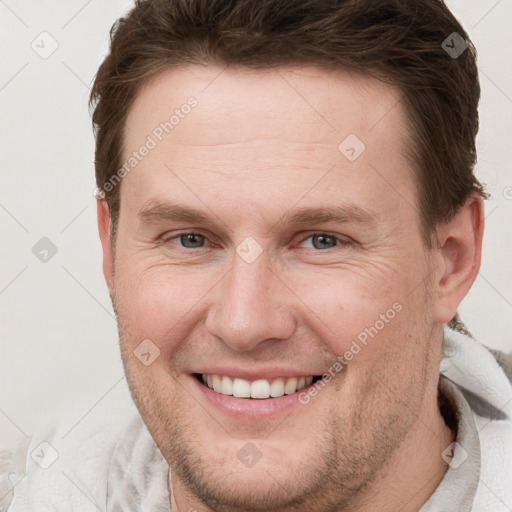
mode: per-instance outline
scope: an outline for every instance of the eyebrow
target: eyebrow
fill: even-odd
[[[352,222],[360,224],[375,224],[378,220],[377,214],[363,207],[350,204],[341,206],[331,207],[310,208],[306,207],[293,210],[285,215],[281,222],[285,224],[293,225],[300,224],[329,223],[331,222],[340,224]]]
[[[208,224],[213,224],[208,215],[197,209],[189,207],[184,207],[180,205],[172,203],[162,203],[158,201],[152,201],[139,211],[138,216],[143,223],[151,223],[157,221],[182,222]]]
[[[335,207],[309,207],[295,208],[288,212],[278,221],[274,224],[294,225],[326,223],[344,224],[348,223],[367,224],[372,225],[377,223],[379,218],[376,213],[358,205],[349,204]],[[173,203],[163,203],[159,201],[150,201],[137,215],[143,223],[148,224],[159,221],[194,223],[211,226],[215,226],[216,222],[206,213],[193,207],[186,207]]]

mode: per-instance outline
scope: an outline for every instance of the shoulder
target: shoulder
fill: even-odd
[[[24,438],[13,446],[0,446],[0,512],[7,511],[14,494],[14,484],[20,481],[25,473],[26,457],[31,438]]]
[[[491,348],[485,344],[485,341],[480,340],[481,343],[477,342],[458,314],[457,314],[451,322],[445,326],[444,335],[445,345],[444,356],[449,355],[454,349],[454,347],[465,348],[469,353],[476,353],[475,347],[478,346],[480,354],[486,353],[487,358],[489,353],[496,362],[511,384],[512,384],[512,351],[507,353],[496,349]]]
[[[512,473],[512,383],[510,379],[512,367],[512,355],[485,346],[485,340],[478,341],[473,338],[466,328],[448,325],[444,329],[443,358],[441,365],[441,374],[456,387],[471,410],[464,419],[466,425],[472,425],[474,435],[470,438],[477,438],[479,447],[478,468],[479,483],[472,510],[478,511],[495,512],[512,509],[501,506],[506,503],[512,507],[512,488],[509,483]],[[458,440],[463,449],[465,443]]]
[[[45,428],[39,432],[20,441],[12,447],[0,446],[0,512],[7,511],[11,512],[40,510],[43,504],[51,505],[55,511],[81,511],[98,510],[106,500],[108,474],[113,453],[119,440],[134,422],[138,422],[140,416],[132,413],[121,419],[102,419],[89,423],[85,421],[73,428],[63,420],[54,426]]]
[[[444,326],[443,347],[443,356],[441,364],[441,373],[466,390],[486,399],[501,409],[511,397],[512,389],[512,355],[486,346],[485,340],[476,340],[471,334],[457,315],[453,321]]]
[[[512,383],[512,353],[505,353],[505,352],[487,347],[489,351],[494,357],[503,370],[510,382]]]

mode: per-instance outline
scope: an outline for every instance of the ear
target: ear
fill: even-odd
[[[111,220],[109,210],[107,203],[104,199],[97,199],[97,210],[98,228],[102,246],[103,254],[103,272],[111,297],[113,296],[114,282],[114,252],[111,240]]]
[[[439,323],[447,323],[454,317],[461,302],[469,291],[476,278],[480,268],[483,235],[484,229],[484,208],[483,199],[479,196],[471,196],[451,221],[441,225],[437,228],[438,245],[436,258],[440,265],[436,287],[436,298],[435,321]]]

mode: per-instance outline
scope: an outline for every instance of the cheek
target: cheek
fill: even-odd
[[[192,322],[196,321],[196,308],[200,307],[200,301],[211,286],[206,285],[204,275],[189,270],[185,272],[168,266],[158,266],[141,269],[137,262],[131,263],[127,261],[117,269],[116,278],[116,298],[119,316],[123,319],[124,330],[129,337],[128,343],[135,344],[141,339],[150,339],[163,351],[169,351],[175,342],[183,338]]]
[[[365,328],[372,326],[378,321],[378,327],[382,329],[381,323],[388,325],[390,320],[394,320],[401,303],[403,284],[396,281],[397,273],[388,269],[386,273],[380,271],[370,272],[357,269],[331,269],[326,271],[296,274],[294,278],[290,275],[288,281],[296,295],[305,306],[304,310],[317,328],[321,328],[326,340],[331,339],[341,350]]]
[[[425,302],[425,287],[421,285],[423,272],[375,265],[370,271],[368,267],[364,269],[324,270],[308,276],[296,276],[293,289],[307,307],[303,310],[310,323],[308,327],[317,334],[333,353],[342,358],[343,367],[356,373],[399,357],[406,357],[410,362],[416,355],[408,352],[412,349],[407,341],[407,334],[425,330],[423,326],[428,316],[428,306]],[[409,346],[404,349],[406,342]]]

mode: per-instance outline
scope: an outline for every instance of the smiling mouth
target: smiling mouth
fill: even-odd
[[[254,399],[261,399],[278,398],[285,395],[290,395],[307,387],[322,378],[319,376],[283,377],[272,379],[259,379],[250,381],[240,378],[233,378],[225,375],[207,374],[196,374],[192,375],[205,386],[217,393],[239,398]]]

